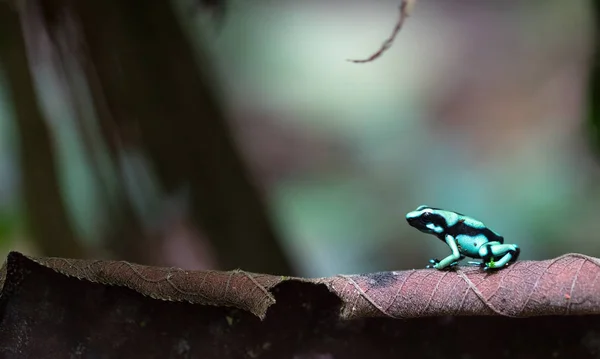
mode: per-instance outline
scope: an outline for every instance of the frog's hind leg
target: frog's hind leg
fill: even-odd
[[[486,260],[486,269],[491,268],[502,268],[507,265],[515,262],[518,258],[520,253],[520,249],[517,245],[513,244],[492,244],[488,246],[488,254]],[[496,262],[495,258],[500,258]]]

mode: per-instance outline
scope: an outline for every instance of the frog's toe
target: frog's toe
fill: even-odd
[[[436,268],[436,266],[439,262],[439,260],[435,259],[430,259],[429,262],[430,264],[427,265],[426,268]]]
[[[494,264],[492,264],[486,263],[483,269],[485,271],[494,271],[499,269],[502,267],[497,266]]]

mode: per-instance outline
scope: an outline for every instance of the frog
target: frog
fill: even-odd
[[[469,261],[468,264],[482,267],[486,271],[502,269],[517,261],[521,251],[517,244],[504,244],[504,237],[486,226],[483,222],[460,213],[433,207],[422,205],[407,213],[406,218],[409,225],[424,233],[432,234],[449,246],[451,250],[451,254],[441,260],[431,258],[426,268],[434,268],[440,270],[450,269],[456,267],[460,261],[467,257],[475,259],[479,259],[483,261]]]

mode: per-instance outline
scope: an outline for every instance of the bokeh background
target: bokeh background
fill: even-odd
[[[446,245],[407,226],[404,214],[422,204],[455,210],[477,218],[522,248],[521,259],[546,259],[572,251],[600,257],[600,170],[590,117],[590,84],[595,22],[592,1],[532,0],[419,0],[391,49],[374,62],[358,65],[345,60],[369,57],[389,35],[398,17],[399,0],[365,1],[176,1],[159,6],[133,0],[127,5],[111,0],[102,5],[83,5],[59,0],[34,2],[20,9],[2,4],[0,67],[0,256],[14,249],[32,255],[119,259],[194,269],[242,269],[308,276],[422,268],[429,258],[448,255]],[[27,61],[18,57],[22,37]],[[27,90],[28,72],[33,92]]]

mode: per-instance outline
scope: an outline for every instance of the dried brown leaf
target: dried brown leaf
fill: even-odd
[[[567,254],[554,259],[542,261],[520,261],[504,269],[489,273],[474,267],[460,268],[455,271],[442,271],[426,269],[409,271],[387,272],[355,276],[341,276],[337,279],[330,278],[323,282],[344,301],[341,314],[343,318],[371,317],[384,316],[399,318],[408,318],[453,315],[499,315],[509,317],[528,317],[548,315],[579,315],[600,313],[600,289],[598,285],[600,273],[599,259],[579,254]]]
[[[0,282],[3,286],[2,297],[10,295],[4,283],[18,283],[10,274],[20,279],[24,262],[31,261],[65,276],[109,286],[127,287],[145,296],[165,301],[185,302],[204,305],[233,307],[247,311],[263,319],[275,299],[271,291],[283,281],[297,281],[301,283],[323,284],[343,302],[339,314],[342,319],[374,317],[409,318],[452,315],[456,316],[475,315],[499,315],[509,317],[527,317],[547,315],[600,314],[599,259],[579,254],[569,254],[547,261],[520,261],[505,269],[489,273],[477,268],[461,268],[451,272],[428,269],[339,276],[312,279],[266,275],[236,270],[227,272],[217,271],[190,271],[174,268],[149,267],[122,261],[82,260],[58,258],[33,258],[12,251],[0,274]]]
[[[31,258],[13,251],[0,271],[2,290],[0,298],[0,358],[78,358],[82,357],[139,358],[321,358],[475,358],[594,358],[600,354],[599,316],[574,314],[597,314],[600,309],[596,283],[600,272],[597,259],[577,254],[570,254],[551,260],[538,262],[524,261],[494,273],[484,273],[478,269],[441,272],[434,270],[416,270],[312,279],[288,278],[242,272],[188,271],[172,268],[147,267],[124,262],[71,260],[56,258]],[[410,320],[398,320],[394,318],[415,318]]]

